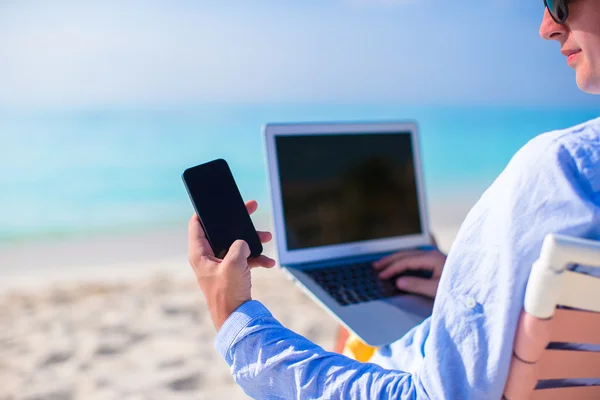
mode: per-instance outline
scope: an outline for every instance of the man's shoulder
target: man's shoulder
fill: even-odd
[[[519,182],[535,182],[546,181],[542,178],[551,175],[562,174],[571,181],[585,186],[590,195],[596,196],[600,191],[600,117],[569,128],[549,132],[539,135],[531,140],[518,151],[512,159],[504,172],[510,176],[517,177]]]
[[[536,164],[547,162],[556,162],[563,163],[569,160],[574,161],[578,164],[577,160],[593,160],[600,163],[600,117],[568,128],[552,131],[541,134],[535,137],[525,144],[516,154],[513,160],[519,163]]]

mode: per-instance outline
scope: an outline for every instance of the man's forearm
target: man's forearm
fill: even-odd
[[[360,363],[338,354],[327,352],[317,345],[281,326],[260,303],[253,301],[245,304],[233,314],[231,319],[225,322],[217,338],[216,347],[231,367],[234,378],[247,394],[254,398],[284,398],[288,399],[329,398],[359,399],[368,398],[390,398],[403,399],[414,398],[415,388],[412,375],[404,372],[386,370],[374,364]]]

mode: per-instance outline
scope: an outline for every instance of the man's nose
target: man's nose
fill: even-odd
[[[542,38],[546,40],[560,40],[561,37],[567,33],[567,29],[565,25],[557,23],[552,17],[549,12],[547,8],[544,11],[544,16],[540,28],[539,33]]]

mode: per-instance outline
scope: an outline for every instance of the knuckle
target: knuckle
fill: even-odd
[[[394,264],[391,264],[384,266],[381,271],[382,272],[390,272],[394,271],[395,267]]]
[[[394,271],[395,272],[402,272],[405,268],[405,263],[401,262],[396,262],[390,266],[390,269]]]
[[[416,289],[420,289],[422,286],[422,282],[418,279],[410,277],[407,278],[407,283],[412,287]]]
[[[188,253],[188,260],[191,265],[196,268],[200,268],[206,262],[207,258],[207,257],[196,251],[193,251]]]
[[[188,260],[191,266],[196,267],[200,264],[200,260],[198,255],[190,253],[188,256]]]

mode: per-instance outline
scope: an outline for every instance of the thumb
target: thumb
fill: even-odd
[[[223,262],[228,264],[237,265],[242,264],[247,265],[248,261],[247,260],[251,253],[248,245],[245,241],[241,240],[236,240],[231,246],[225,257],[224,256]]]

